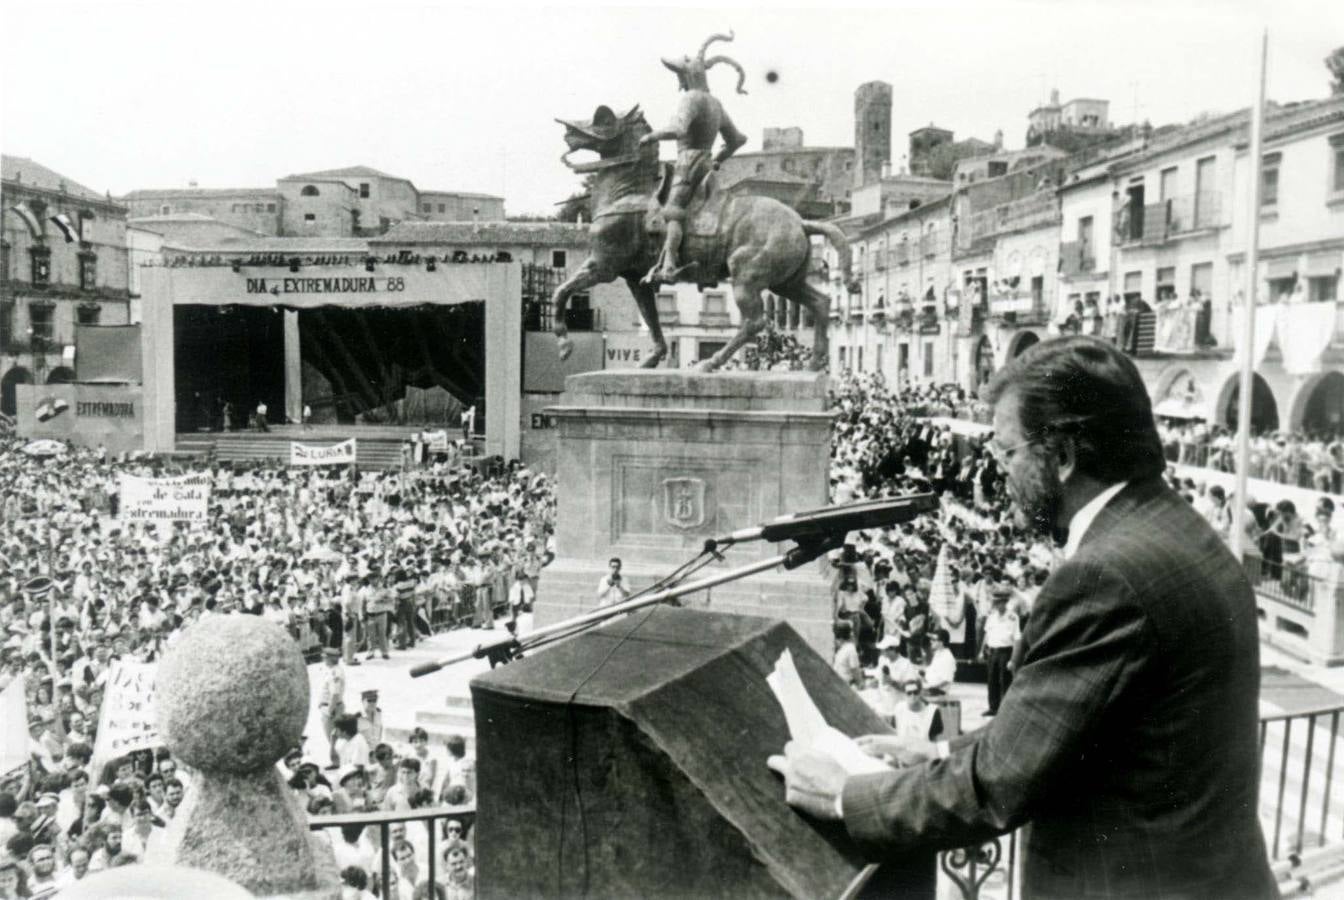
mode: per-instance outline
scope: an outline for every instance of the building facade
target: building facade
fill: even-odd
[[[18,384],[74,382],[74,331],[77,324],[118,325],[131,323],[127,237],[127,208],[28,158],[0,156],[0,209],[4,209],[0,254],[0,412],[11,417],[16,413],[15,389]]]
[[[447,191],[419,191],[411,180],[362,165],[290,175],[277,179],[275,188],[201,189],[193,182],[186,189],[150,189],[133,191],[118,199],[141,226],[157,231],[170,240],[189,243],[193,240],[212,242],[225,237],[230,226],[240,235],[299,237],[365,237],[381,235],[398,222],[502,221],[505,217],[503,197],[482,193]],[[210,231],[209,222],[219,223]]]

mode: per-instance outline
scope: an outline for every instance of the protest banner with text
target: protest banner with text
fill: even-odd
[[[117,662],[112,667],[108,675],[93,756],[94,765],[100,765],[136,750],[153,749],[163,744],[158,732],[154,687],[157,664]]]
[[[352,438],[335,444],[322,446],[290,442],[290,465],[329,465],[352,464],[356,462],[356,440]]]
[[[211,488],[207,475],[196,475],[150,478],[123,474],[120,478],[120,518],[127,521],[162,522],[173,521],[206,522]]]

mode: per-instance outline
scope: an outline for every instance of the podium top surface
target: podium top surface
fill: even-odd
[[[824,412],[828,405],[829,376],[819,372],[752,372],[700,373],[691,371],[630,369],[596,371],[567,376],[560,404],[568,406],[641,406],[648,405],[787,410],[806,412]]]
[[[630,614],[473,679],[472,687],[562,704],[572,701],[586,705],[619,706],[660,688],[668,682],[700,669],[708,662],[785,625],[779,620],[723,613],[712,613],[661,606]]]

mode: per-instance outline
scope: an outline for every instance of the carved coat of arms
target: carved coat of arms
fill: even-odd
[[[691,529],[702,525],[705,520],[705,484],[702,479],[691,477],[676,477],[662,480],[664,521],[676,529]]]

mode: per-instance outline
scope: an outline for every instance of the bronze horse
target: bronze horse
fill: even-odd
[[[639,283],[658,255],[661,241],[645,224],[659,205],[660,186],[666,187],[656,144],[640,146],[640,139],[652,130],[637,106],[620,116],[603,105],[590,121],[560,121],[566,128],[567,151],[561,160],[578,174],[594,173],[591,191],[591,255],[552,295],[554,329],[562,360],[572,351],[563,317],[571,295],[621,276],[627,283],[655,345],[641,366],[654,367],[667,356],[667,346],[659,323],[655,287]],[[775,199],[757,196],[724,197],[718,223],[707,257],[723,260],[717,271],[695,271],[685,280],[703,285],[730,279],[742,322],[738,331],[724,347],[700,365],[706,371],[719,368],[764,327],[763,289],[810,309],[814,320],[813,369],[824,369],[828,355],[829,297],[806,280],[811,259],[811,235],[823,235],[838,252],[844,282],[852,292],[849,243],[840,229],[832,224],[803,220],[797,212]],[[568,157],[580,150],[595,151],[599,159],[575,164]]]

